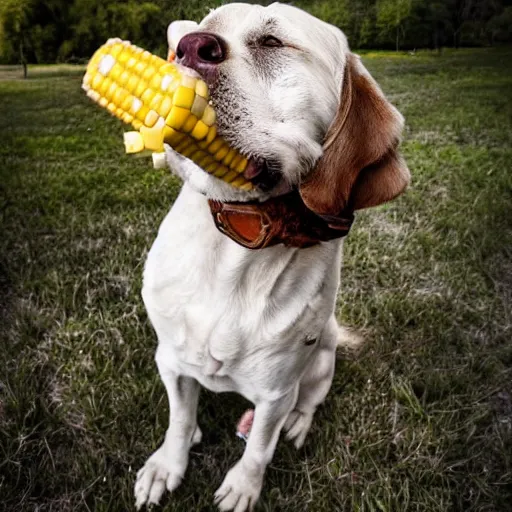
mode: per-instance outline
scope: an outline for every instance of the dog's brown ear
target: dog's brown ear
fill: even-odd
[[[351,211],[377,205],[395,198],[404,190],[410,179],[409,171],[404,161],[398,153],[397,149],[403,125],[403,118],[384,96],[379,87],[355,55],[349,53],[346,64],[340,103],[334,120],[327,134],[323,154],[313,171],[300,186],[300,193],[306,205],[316,213],[330,218],[335,217],[345,210]]]

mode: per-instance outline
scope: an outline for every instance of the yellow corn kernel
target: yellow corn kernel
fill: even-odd
[[[247,181],[243,176],[239,175],[231,182],[232,187],[233,186],[239,187],[242,186]]]
[[[228,172],[230,170],[226,167],[222,165],[219,165],[217,169],[215,170],[213,174],[217,177],[221,178],[225,176]]]
[[[205,109],[202,117],[202,121],[209,126],[211,126],[215,123],[216,119],[216,115],[214,110],[213,109],[210,105],[207,105]]]
[[[101,98],[98,92],[95,91],[91,89],[87,93],[88,97],[92,99],[94,101],[98,102]]]
[[[171,75],[166,75],[162,80],[161,89],[165,91],[168,95],[172,96],[178,88],[179,86],[179,82],[177,79],[173,78],[167,79],[166,77],[170,76]],[[164,85],[165,85],[165,89],[164,89]]]
[[[123,51],[118,55],[117,60],[120,64],[125,65],[128,60],[130,59],[131,55],[131,53],[130,52],[125,50],[126,51]]]
[[[134,115],[141,109],[143,105],[141,101],[136,97],[134,97],[132,103],[131,108],[130,106],[129,112]]]
[[[201,140],[205,138],[208,133],[209,127],[199,120],[196,124],[191,132],[191,136],[195,138],[197,140]]]
[[[196,83],[197,83],[197,79],[189,75],[183,74],[181,76],[181,85],[185,87],[190,88],[195,91]]]
[[[195,144],[191,144],[185,148],[182,153],[182,155],[188,158],[191,158],[194,153],[199,150]]]
[[[223,160],[229,151],[229,146],[228,148],[227,144],[223,144],[221,148],[216,152],[215,151],[214,157],[216,160],[221,161]]]
[[[200,119],[202,117],[206,107],[208,106],[207,101],[202,97],[198,95],[195,95],[195,98],[192,105],[191,110],[192,114],[193,114]]]
[[[118,87],[117,84],[114,82],[112,82],[105,94],[105,97],[110,101]]]
[[[130,73],[126,70],[122,72],[119,78],[119,85],[122,85],[120,86],[125,87],[128,82],[128,81],[130,78]]]
[[[145,105],[142,105],[140,109],[135,113],[135,117],[142,122],[144,122],[147,114],[149,112],[149,108]]]
[[[135,90],[138,84],[140,79],[136,74],[132,74],[129,78],[126,85],[126,89],[132,94]]]
[[[151,101],[149,105],[149,107],[153,110],[158,111],[163,100],[163,95],[157,92]]]
[[[172,147],[176,147],[183,139],[187,137],[186,134],[180,132],[173,129],[168,126],[164,126],[164,141],[170,145]]]
[[[159,69],[159,73],[163,75],[170,74],[174,76],[178,76],[177,70],[175,65],[164,61],[164,63]]]
[[[121,108],[128,113],[133,103],[133,101],[134,97],[130,94],[128,93],[123,101],[121,105]]]
[[[159,108],[157,110],[160,115],[165,118],[166,118],[170,111],[172,107],[172,99],[168,96],[164,96]]]
[[[165,152],[154,152],[152,154],[153,168],[158,169],[163,169],[167,168],[167,165],[166,156]]]
[[[229,167],[231,163],[236,155],[237,151],[233,149],[229,149],[229,150],[225,157],[223,158],[222,163],[227,166]]]
[[[159,118],[158,113],[153,110],[149,110],[145,117],[144,122],[145,125],[150,128],[154,126],[158,120]]]
[[[215,126],[212,126],[210,129],[206,138],[206,141],[208,145],[212,143],[216,137],[217,133],[217,130]]]
[[[142,94],[140,97],[141,101],[145,104],[149,106],[151,102],[151,101],[155,95],[155,91],[149,88],[147,88]]]
[[[208,147],[208,151],[212,154],[214,154],[221,148],[224,143],[224,142],[222,139],[218,138],[216,139],[215,139],[213,143]]]
[[[196,88],[195,89],[197,94],[207,100],[209,97],[209,93],[208,88],[206,84],[203,80],[198,80],[196,84]]]
[[[97,73],[92,79],[91,84],[91,88],[95,90],[98,90],[99,87],[104,78],[101,74]]]
[[[112,83],[112,82],[109,78],[105,78],[103,81],[96,90],[103,96],[105,96],[106,93]]]
[[[146,68],[142,74],[142,78],[147,81],[149,82],[152,78],[156,72],[156,69],[152,66],[150,65],[146,67]]]
[[[229,172],[225,175],[223,177],[223,181],[230,183],[235,180],[238,176],[238,174],[234,171],[233,170],[229,170]]]
[[[109,54],[115,57],[123,50],[123,45],[119,42],[115,44],[114,44],[111,49],[110,48]]]
[[[139,61],[135,66],[134,70],[140,77],[143,74],[146,68],[146,64],[141,61]]]
[[[151,79],[149,83],[149,86],[153,89],[157,90],[160,89],[162,80],[162,76],[157,73],[155,73]]]
[[[140,98],[145,90],[148,88],[148,84],[144,80],[140,79],[134,92],[133,93],[135,97]]]
[[[243,173],[245,170],[248,164],[248,162],[247,158],[243,157],[239,163],[236,166],[232,165],[231,167],[238,173]]]
[[[203,151],[201,156],[196,162],[198,166],[204,169],[207,166],[215,162],[215,160],[207,153]]]
[[[184,139],[174,148],[177,152],[182,154],[182,152],[192,144],[194,143],[190,137],[184,137]]]
[[[189,158],[197,164],[202,158],[204,153],[203,152],[203,151],[198,148],[196,144],[195,146],[195,152],[192,153],[189,157]]]
[[[187,148],[183,150],[183,155],[192,160],[194,160],[194,157],[196,157],[197,153],[201,151],[195,144],[190,144]]]
[[[172,128],[177,129],[175,130],[180,130],[190,114],[189,110],[177,106],[173,106],[169,114],[166,119],[166,124]]]
[[[141,126],[140,130],[144,143],[144,147],[151,150],[156,151],[163,151],[163,130],[158,127],[154,128],[150,128],[146,126]]]
[[[193,129],[198,121],[196,116],[195,116],[191,114],[185,122],[182,128],[182,130],[186,132],[186,133],[190,133]]]
[[[112,102],[115,104],[120,106],[129,94],[124,88],[120,87],[118,87],[115,91],[112,97]]]
[[[190,110],[192,106],[194,100],[195,92],[194,90],[187,87],[179,86],[174,94],[174,104],[178,107],[184,108]]]
[[[112,68],[110,71],[109,76],[113,81],[118,81],[119,78],[123,71],[123,67],[120,64],[116,63]]]
[[[151,55],[150,60],[151,65],[158,69],[160,67],[162,59],[159,57],[155,55]]]
[[[216,162],[211,163],[204,168],[208,173],[212,174],[219,169],[220,165],[219,163],[215,161]]]
[[[126,67],[129,71],[130,70],[135,67],[135,66],[138,62],[134,57],[130,57],[126,63]]]

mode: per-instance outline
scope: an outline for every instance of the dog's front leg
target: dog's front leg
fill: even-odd
[[[215,502],[221,511],[228,511],[243,512],[252,510],[260,494],[266,468],[273,456],[280,432],[288,415],[292,409],[297,399],[298,386],[276,401],[258,403],[255,408],[254,418],[246,448],[242,457],[228,472],[222,484],[215,494]]]
[[[157,504],[166,488],[171,492],[178,487],[184,476],[187,467],[190,447],[200,442],[202,433],[197,425],[197,409],[200,386],[196,380],[192,378],[178,375],[159,364],[160,375],[166,388],[169,400],[170,416],[169,427],[166,433],[164,443],[148,459],[142,469],[138,472],[135,486],[136,508],[140,508],[145,504]]]

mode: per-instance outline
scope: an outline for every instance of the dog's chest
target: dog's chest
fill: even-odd
[[[145,269],[143,295],[149,316],[159,338],[159,352],[165,354],[166,363],[181,373],[191,374],[205,386],[217,390],[239,390],[245,384],[265,387],[265,382],[253,383],[254,379],[268,380],[268,374],[279,373],[285,383],[288,374],[300,371],[316,347],[312,341],[318,338],[332,310],[338,282],[338,247],[329,245],[303,250],[276,247],[257,251],[245,250],[216,231],[204,198],[185,188],[161,226],[158,237],[149,254]]]

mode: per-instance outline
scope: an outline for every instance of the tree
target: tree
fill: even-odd
[[[500,14],[495,16],[488,21],[486,28],[492,44],[496,41],[508,41],[512,40],[512,7],[506,7]]]
[[[0,5],[0,29],[2,49],[2,53],[10,54],[14,56],[17,52],[19,60],[23,67],[23,75],[26,79],[28,74],[26,53],[27,49],[30,45],[29,31],[31,26],[31,17],[34,5],[33,0],[1,0]]]
[[[441,53],[441,46],[446,42],[446,35],[452,27],[452,22],[450,9],[445,0],[440,0],[420,1],[416,0],[414,3],[414,15],[415,39],[422,39]],[[424,35],[422,38],[420,34],[421,30]]]
[[[377,26],[381,29],[381,33],[385,35],[392,33],[394,33],[395,41],[395,47],[396,51],[399,51],[400,38],[403,38],[405,34],[405,25],[408,18],[410,17],[412,9],[412,0],[378,0],[376,7],[377,7]]]

